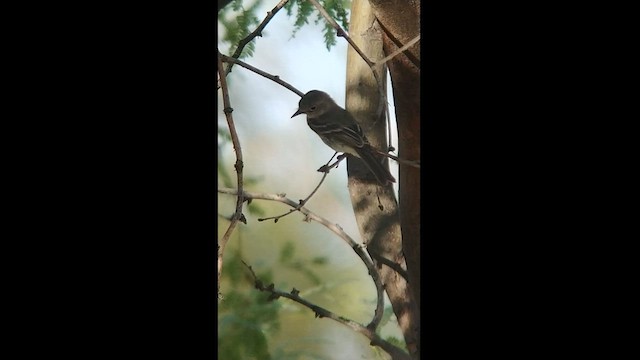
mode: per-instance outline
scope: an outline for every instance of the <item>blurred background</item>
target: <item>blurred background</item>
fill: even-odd
[[[373,317],[376,297],[373,283],[360,259],[345,242],[323,226],[315,222],[304,222],[302,213],[296,212],[280,219],[260,222],[257,218],[274,216],[287,212],[290,208],[281,203],[255,200],[243,210],[248,222],[237,227],[225,251],[220,291],[224,299],[218,303],[218,335],[219,357],[228,359],[386,359],[386,353],[370,346],[367,338],[330,319],[316,319],[312,311],[287,299],[266,302],[268,295],[253,288],[253,278],[241,260],[250,265],[262,281],[284,291],[300,289],[300,296],[335,313],[366,325]],[[246,192],[283,193],[294,201],[306,198],[321,180],[322,173],[316,171],[335,153],[306,125],[306,116],[290,117],[298,108],[298,95],[272,81],[235,64],[227,79],[233,117],[242,149]],[[317,12],[313,12],[308,23],[294,33],[296,18],[282,9],[269,23],[261,35],[253,41],[252,55],[241,59],[247,63],[284,80],[303,92],[315,89],[327,92],[344,108],[347,41],[336,37],[336,44],[327,49],[324,33],[325,21],[314,22]],[[306,205],[308,209],[341,226],[356,242],[360,239],[347,188],[346,163],[332,169],[322,186]],[[228,134],[221,93],[218,89],[218,187],[236,187],[235,156]],[[232,23],[245,10],[252,9],[259,22],[248,27],[252,32],[278,2],[278,0],[238,1],[243,7],[235,11],[225,9],[223,20]],[[234,196],[218,194],[218,240],[224,235],[235,206]],[[403,340],[387,299],[381,335],[401,344]],[[219,21],[219,51],[230,56],[235,45],[221,40],[229,29]],[[391,128],[395,130],[393,99],[389,92]],[[397,163],[390,161],[391,172],[398,179]],[[348,12],[350,4],[346,0],[343,5]],[[392,133],[393,145],[398,148]]]

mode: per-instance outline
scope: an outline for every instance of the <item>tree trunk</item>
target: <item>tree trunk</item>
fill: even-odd
[[[420,41],[388,62],[392,81],[398,127],[399,157],[409,160],[420,160]],[[404,253],[406,257],[410,287],[416,303],[420,304],[420,169],[400,165],[399,196]],[[370,0],[375,15],[383,30],[384,54],[390,54],[420,34],[420,1],[392,1]]]
[[[388,62],[392,82],[398,128],[398,156],[408,160],[420,160],[420,41]],[[420,172],[417,168],[400,165],[399,185],[400,222],[402,234],[402,247],[407,267],[409,288],[415,305],[417,321],[411,325],[417,325],[413,330],[419,340],[420,333],[419,317],[421,300],[420,260]],[[368,0],[382,32],[384,54],[389,55],[420,34],[420,1],[378,0]],[[410,348],[411,353],[416,359],[420,357],[419,341],[415,350]]]
[[[347,168],[349,176],[349,190],[356,218],[362,239],[379,268],[381,276],[412,358],[419,359],[419,304],[412,295],[406,280],[402,275],[407,269],[403,252],[404,227],[398,211],[398,204],[391,185],[384,187],[379,185],[369,176],[367,168],[357,159],[349,157],[347,161]],[[371,144],[376,148],[386,152],[386,118],[383,107],[378,106],[382,102],[376,81],[369,66],[353,49],[349,47],[347,59],[346,109],[358,120]],[[369,59],[375,61],[383,58],[383,32],[378,24],[367,0],[352,0],[349,35]],[[382,65],[376,69],[379,78],[386,86],[386,68]],[[401,181],[400,186],[401,193],[408,186]],[[409,196],[415,196],[415,191],[419,191],[419,187],[415,187]],[[403,149],[402,136],[398,148]],[[419,290],[419,262],[418,264],[418,292]],[[402,180],[403,166],[400,166]],[[394,82],[394,95],[396,91]]]

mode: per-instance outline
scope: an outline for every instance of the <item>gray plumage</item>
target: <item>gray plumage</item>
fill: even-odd
[[[303,96],[299,103],[299,109],[291,117],[303,114],[307,114],[307,123],[311,129],[319,135],[323,142],[338,152],[349,154],[360,158],[374,175],[380,184],[386,185],[390,182],[395,182],[394,178],[383,164],[383,159],[369,143],[359,125],[350,113],[336,104],[327,93],[313,89]]]

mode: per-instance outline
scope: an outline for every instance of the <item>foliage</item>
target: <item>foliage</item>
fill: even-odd
[[[379,328],[378,326],[378,332],[388,323],[392,320],[392,316],[395,316],[392,306],[387,305],[384,310],[382,319],[381,320]],[[398,347],[408,352],[405,340],[392,336],[387,336],[385,340]]]
[[[218,14],[218,22],[223,26],[225,30],[222,37],[219,41],[228,43],[233,46],[228,53],[233,53],[241,40],[250,34],[260,22],[256,15],[257,8],[262,4],[262,0],[255,0],[245,9],[243,5],[243,0],[233,0],[230,5],[222,9]],[[243,58],[253,55],[255,48],[255,42],[249,42],[245,47],[242,54],[238,57]]]
[[[223,35],[218,41],[232,45],[229,54],[235,51],[240,41],[253,31],[262,20],[257,17],[257,8],[263,4],[263,0],[234,0],[218,13],[218,21],[224,27]],[[328,50],[337,43],[335,30],[324,20],[322,16],[308,0],[290,0],[284,7],[288,16],[294,16],[295,20],[292,38],[304,25],[309,23],[309,19],[315,12],[316,16],[314,23],[324,22],[323,36]],[[344,30],[348,32],[348,10],[351,0],[319,0],[319,2],[336,21],[342,26]],[[255,48],[255,42],[251,41],[246,45],[240,58],[245,58],[254,54]]]
[[[294,31],[293,29],[292,37],[306,24],[308,24],[308,18],[315,12],[317,15],[314,23],[317,24],[321,21],[324,21],[324,25],[323,34],[326,46],[330,52],[331,46],[336,45],[336,40],[335,29],[328,23],[324,20],[322,16],[309,1],[303,0],[294,0],[288,2],[284,7],[287,11],[288,16],[292,16],[295,3],[297,11],[295,16]],[[319,3],[327,10],[328,14],[340,24],[346,32],[348,30],[348,22],[347,9],[350,5],[350,0],[319,0]]]
[[[319,276],[307,264],[307,260],[300,260],[300,256],[295,256],[295,245],[291,242],[286,242],[280,251],[279,264],[282,266],[298,272],[303,275],[314,285],[318,285],[322,282]],[[315,257],[310,261],[314,265],[325,265],[329,261],[324,257]]]
[[[237,241],[233,240],[225,252],[225,262],[221,281],[226,285],[221,288],[223,298],[218,304],[218,357],[226,359],[326,359],[309,351],[296,350],[287,343],[276,343],[273,335],[286,333],[287,326],[285,321],[281,333],[281,316],[288,310],[307,312],[311,311],[298,305],[292,306],[287,299],[268,301],[269,294],[256,290],[253,285],[254,280],[250,272],[242,262],[241,250],[235,249]],[[265,284],[271,283],[275,273],[282,278],[285,272],[303,276],[302,285],[297,278],[294,286],[309,293],[308,285],[323,285],[324,281],[316,270],[328,264],[328,258],[320,256],[307,258],[296,253],[295,242],[285,241],[278,250],[278,258],[272,268],[256,265],[253,268],[258,278]],[[239,42],[253,32],[264,17],[263,13],[258,18],[258,8],[263,8],[264,0],[231,0],[230,4],[218,12],[219,26],[223,27],[218,45],[230,45],[229,55],[237,49]],[[284,7],[286,14],[294,19],[294,26],[290,33],[293,38],[315,13],[314,23],[319,24],[322,20],[324,43],[329,51],[336,43],[336,32],[308,0],[290,0]],[[223,121],[218,126],[218,180],[221,187],[236,188],[236,180],[228,157],[224,157],[232,142]],[[332,17],[347,31],[350,0],[318,0]],[[249,202],[246,210],[252,215],[263,216],[265,211],[254,202]],[[394,322],[392,307],[386,306],[379,332],[386,323]],[[255,41],[250,41],[244,48],[241,58],[252,56],[255,50]],[[386,340],[406,350],[405,341],[389,335]],[[245,187],[258,183],[262,179],[245,175],[244,180]],[[377,347],[373,347],[377,359],[386,359],[386,353]],[[316,344],[323,340],[309,335],[308,340]],[[273,0],[268,6],[269,11],[279,0]],[[328,294],[331,286],[325,285],[322,290]],[[239,236],[243,231],[241,226],[233,236]],[[287,286],[281,280],[275,287]]]
[[[254,280],[250,272],[241,261],[241,251],[229,249],[225,254],[225,264],[222,281],[226,284],[223,294],[223,300],[219,303],[218,312],[218,354],[220,358],[232,360],[249,359],[298,359],[302,356],[311,359],[324,359],[308,352],[303,353],[299,350],[290,349],[285,346],[278,346],[274,349],[269,349],[270,335],[280,330],[279,316],[285,300],[268,301],[268,293],[257,291],[253,286]],[[295,245],[288,241],[280,250],[278,265],[297,268],[313,282],[319,281],[317,276],[310,266],[316,267],[318,261],[325,264],[326,258],[314,258],[310,260],[295,260],[301,257],[296,255]],[[255,269],[256,275],[263,283],[268,284],[272,282],[273,274],[271,270],[259,271]],[[299,311],[308,311],[300,307]]]
[[[229,258],[225,262],[224,276],[229,278],[230,288],[225,289],[223,300],[219,303],[218,312],[219,316],[218,323],[218,354],[220,358],[232,360],[253,359],[270,359],[267,338],[268,331],[275,331],[279,329],[278,311],[282,304],[276,301],[268,301],[266,295],[250,288],[253,281],[247,274],[247,270],[239,259],[238,253],[229,252],[225,255]],[[266,281],[272,279],[272,274],[268,272],[262,272],[257,275]]]
[[[384,339],[393,345],[394,345],[406,351],[408,351],[406,344],[404,340],[393,336],[389,336]]]

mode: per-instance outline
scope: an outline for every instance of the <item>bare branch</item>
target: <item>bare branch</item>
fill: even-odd
[[[372,258],[373,258],[382,264],[386,265],[387,266],[396,272],[403,278],[406,280],[408,279],[408,275],[406,271],[406,270],[403,269],[401,265],[380,255],[380,254],[368,248],[369,249],[368,251]]]
[[[269,79],[281,85],[295,93],[301,97],[305,94],[288,83],[280,79],[278,75],[273,75],[269,74],[250,65],[240,60],[221,54],[222,62],[230,62],[235,63],[249,70]]]
[[[344,37],[347,41],[353,48],[371,68],[374,64],[359,48],[355,43],[349,36],[341,27],[328,13],[320,3],[316,0],[309,0],[318,10],[325,19],[331,26],[335,28],[337,32],[337,36]]]
[[[289,0],[281,0],[272,10],[267,12],[267,15],[260,25],[251,33],[246,37],[240,41],[232,57],[238,60],[245,46],[257,36],[262,36],[262,31],[279,10],[286,5]],[[225,72],[227,75],[231,72],[234,62],[230,62]]]
[[[374,151],[379,154],[383,156],[385,156],[394,160],[399,163],[400,163],[417,168],[420,168],[420,161],[414,161],[406,160],[384,152],[378,150],[374,148]]]
[[[231,138],[236,154],[236,162],[235,167],[237,174],[237,198],[235,211],[232,217],[228,228],[218,244],[218,292],[219,294],[220,278],[222,269],[224,249],[239,221],[244,220],[244,216],[242,213],[242,208],[244,200],[243,181],[243,160],[241,148],[238,136],[235,127],[232,115],[233,110],[230,103],[227,84],[220,53],[218,50],[218,66],[219,80],[221,84],[225,116],[228,124]]]
[[[329,14],[317,0],[309,0],[318,10],[325,19],[337,32],[337,36],[344,37],[351,46],[366,63],[371,70],[378,86],[378,90],[380,94],[381,100],[378,108],[377,113],[381,114],[384,107],[386,119],[390,119],[388,106],[385,106],[388,102],[385,91],[385,85],[380,77],[383,74],[379,74],[377,68],[383,72],[381,67],[384,63],[380,65],[373,62],[367,57],[351,38]],[[389,137],[391,133],[389,128]]]
[[[348,244],[361,259],[367,268],[369,273],[373,280],[377,291],[377,304],[373,319],[366,327],[374,331],[380,323],[384,309],[384,287],[377,269],[368,253],[364,250],[365,248],[363,244],[358,243],[345,232],[338,224],[332,223],[326,219],[312,212],[303,206],[300,208],[298,203],[288,198],[283,194],[257,193],[244,191],[243,198],[248,200],[259,199],[281,202],[295,208],[305,215],[305,221],[315,221],[321,224],[336,234]],[[218,188],[219,193],[234,195],[238,194],[237,190],[228,188]]]
[[[324,173],[320,181],[313,191],[304,199],[300,201],[296,207],[291,209],[286,213],[276,216],[269,217],[265,218],[258,218],[258,221],[264,221],[273,219],[275,223],[281,218],[299,210],[299,208],[305,205],[308,201],[317,191],[329,173],[329,169],[337,167],[338,163],[345,157],[339,157],[338,161],[332,165],[328,165],[337,153],[336,151],[332,157],[327,164],[322,166],[318,171]]]
[[[254,284],[255,288],[262,292],[268,292],[271,294],[268,299],[273,300],[283,297],[289,299],[310,309],[315,313],[316,318],[329,318],[348,327],[370,339],[372,346],[378,346],[391,355],[393,360],[410,360],[409,355],[401,349],[383,339],[375,333],[375,329],[370,328],[350,319],[338,315],[324,308],[314,304],[300,297],[297,289],[293,288],[290,292],[286,292],[276,289],[273,283],[265,286],[263,282],[257,277],[251,266],[242,261],[245,266],[249,269],[254,279]]]
[[[376,65],[383,64],[392,59],[396,56],[415,44],[417,42],[420,40],[420,35],[419,33],[416,37],[400,48],[398,49],[388,56],[382,59],[375,62],[373,63]]]

